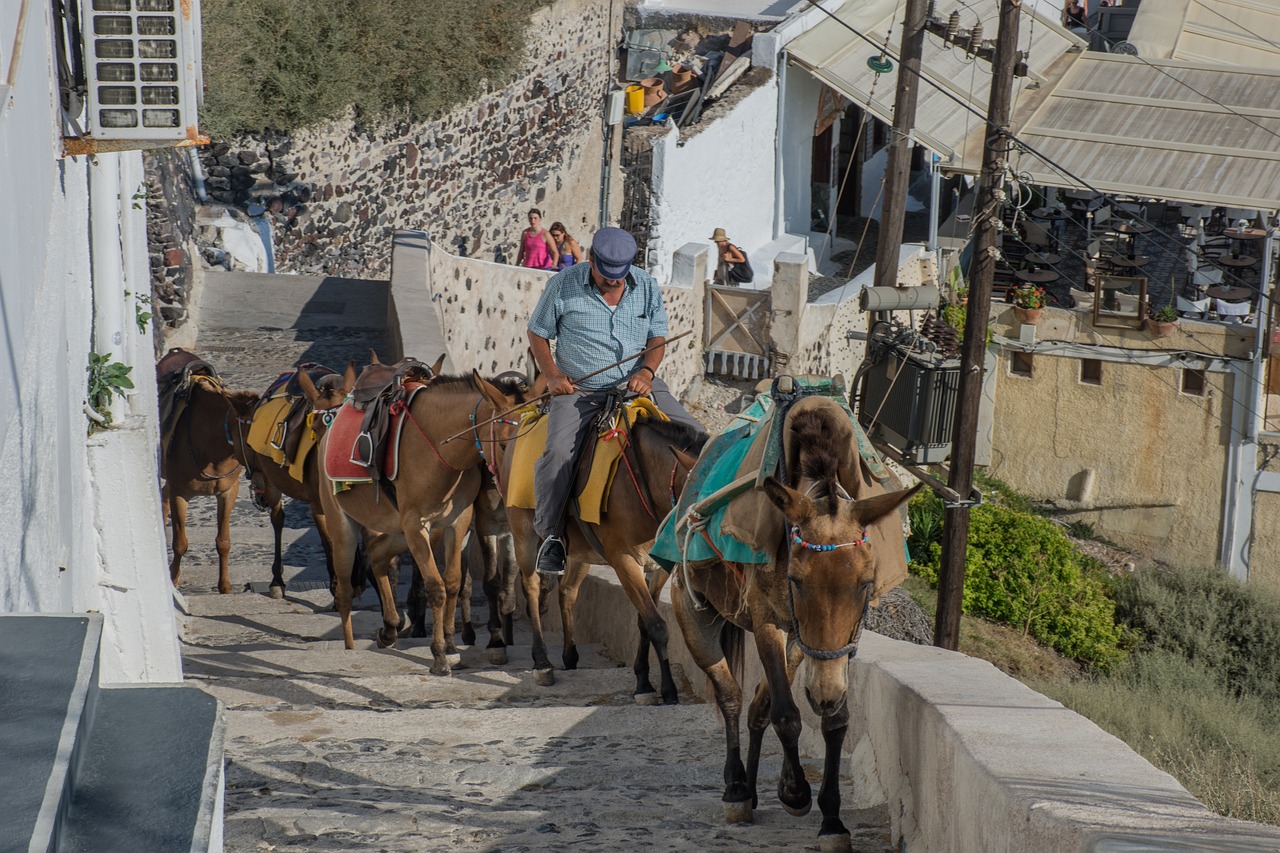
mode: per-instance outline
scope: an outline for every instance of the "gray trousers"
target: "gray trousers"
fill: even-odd
[[[543,538],[557,533],[565,507],[574,484],[573,463],[584,443],[589,423],[602,408],[606,396],[604,391],[579,391],[572,394],[552,397],[550,403],[547,442],[544,451],[535,464],[535,532]],[[651,398],[658,408],[673,421],[690,425],[705,432],[705,428],[676,400],[663,380],[655,377],[652,382]]]

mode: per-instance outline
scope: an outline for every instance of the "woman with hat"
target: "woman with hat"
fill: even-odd
[[[737,286],[739,282],[731,278],[729,274],[735,264],[740,264],[748,262],[746,256],[740,249],[730,242],[724,228],[716,228],[710,240],[716,244],[719,256],[719,260],[715,279],[717,283]]]

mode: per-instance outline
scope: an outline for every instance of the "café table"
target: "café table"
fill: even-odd
[[[1060,279],[1060,274],[1053,270],[1019,270],[1015,272],[1015,276],[1018,280],[1029,283],[1038,284],[1045,284],[1055,282]]]
[[[1228,302],[1240,302],[1251,299],[1255,292],[1253,289],[1241,286],[1225,285],[1219,285],[1206,289],[1206,296]]]
[[[1228,228],[1223,231],[1224,236],[1232,240],[1247,241],[1256,241],[1265,239],[1267,233],[1265,229],[1251,228],[1240,229],[1236,228]]]
[[[1062,207],[1045,207],[1035,208],[1031,212],[1031,218],[1035,221],[1048,223],[1051,232],[1060,236],[1064,228],[1067,213]]]
[[[1034,252],[1026,255],[1025,260],[1030,264],[1034,266],[1051,265],[1059,263],[1062,259],[1060,255],[1049,252]]]
[[[1131,220],[1125,220],[1116,225],[1112,226],[1111,230],[1117,233],[1131,237],[1149,233],[1154,230],[1154,226],[1142,222]]]
[[[1149,263],[1149,257],[1144,255],[1135,257],[1122,254],[1114,254],[1109,256],[1110,263],[1115,267],[1123,269],[1139,269]]]
[[[1243,269],[1255,266],[1258,262],[1258,258],[1251,256],[1243,256],[1235,257],[1227,255],[1223,255],[1211,258],[1212,262],[1219,265],[1239,269]]]

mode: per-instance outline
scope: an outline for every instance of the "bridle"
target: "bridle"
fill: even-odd
[[[808,550],[823,553],[851,547],[869,546],[869,531],[864,527],[860,538],[849,542],[825,544],[812,543],[802,538],[799,527],[795,525],[787,525],[788,546],[785,550],[787,555],[786,579],[787,603],[792,625],[791,636],[795,643],[806,656],[816,660],[825,661],[856,655],[871,596],[873,581],[867,581],[862,584],[863,600],[862,612],[848,643],[838,649],[830,650],[818,649],[808,645],[801,636],[800,623],[795,610],[793,589],[797,585],[790,572],[791,550],[792,545]]]
[[[492,478],[496,489],[505,502],[505,495],[502,485],[498,460],[497,448],[504,447],[516,436],[512,435],[502,438],[497,438],[497,427],[499,423],[509,426],[519,427],[523,422],[523,415],[527,409],[520,409],[511,414],[522,415],[518,420],[507,417],[489,420],[489,438],[482,440],[478,426],[478,410],[483,398],[476,402],[469,417],[475,446]],[[484,443],[489,443],[491,447],[490,454],[485,454]]]

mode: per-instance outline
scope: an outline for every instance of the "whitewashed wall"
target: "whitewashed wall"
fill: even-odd
[[[750,254],[774,239],[774,202],[777,117],[777,78],[772,76],[736,103],[726,114],[704,118],[690,137],[691,128],[673,129],[654,144],[653,176],[655,236],[649,241],[654,250],[653,273],[659,281],[670,281],[673,253],[688,242],[699,242],[715,249],[709,238],[716,227],[723,227],[732,241]]]
[[[0,188],[7,202],[0,204],[0,296],[3,300],[4,347],[0,352],[0,464],[9,481],[0,494],[0,610],[35,612],[101,611],[105,616],[102,681],[175,681],[182,675],[159,516],[154,375],[150,336],[137,331],[130,292],[150,293],[143,210],[133,208],[133,196],[143,179],[140,154],[99,155],[97,167],[83,159],[59,159],[61,134],[49,9],[33,3],[25,25],[23,54],[10,107],[0,114]],[[86,439],[86,373],[91,347],[135,366],[133,375],[142,392],[119,408],[120,428]],[[0,33],[16,33],[18,3],[0,4]],[[90,207],[103,211],[91,236]],[[101,315],[95,328],[95,302]]]
[[[779,108],[781,115],[780,137],[782,222],[785,232],[796,234],[808,234],[811,229],[811,191],[813,134],[821,85],[814,77],[796,68],[789,68],[783,79],[782,97]]]
[[[526,370],[527,322],[551,273],[452,255],[436,244],[424,242],[421,248],[400,250],[426,252],[426,288],[437,313],[452,367],[460,373],[475,369],[487,376],[511,369]],[[682,272],[678,281],[662,286],[671,335],[693,328],[694,334],[673,344],[668,350],[660,373],[676,395],[682,394],[702,372],[701,356],[703,300],[702,278],[707,262],[705,247],[687,246],[684,252],[688,261],[676,265]],[[403,277],[399,271],[413,268],[407,258],[392,270],[392,290],[398,314],[410,301],[412,289],[423,286],[421,282]],[[420,359],[432,361],[439,353],[405,352]],[[411,318],[403,317],[400,322],[412,322]]]

